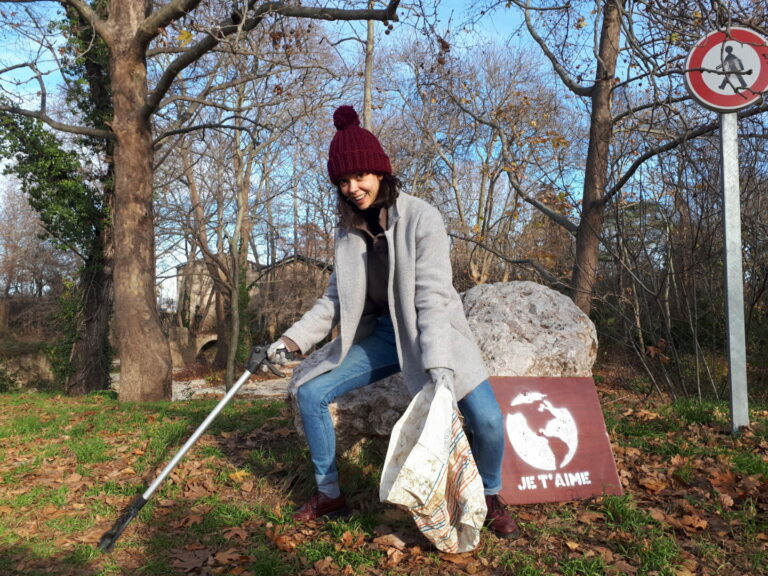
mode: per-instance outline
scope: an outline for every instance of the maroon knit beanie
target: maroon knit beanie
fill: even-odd
[[[341,106],[334,112],[333,119],[337,131],[332,140],[329,147],[328,171],[331,182],[336,185],[342,176],[359,172],[381,174],[392,174],[390,161],[378,140],[371,132],[361,127],[357,113],[352,106]]]

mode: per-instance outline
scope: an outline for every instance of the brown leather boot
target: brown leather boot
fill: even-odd
[[[498,537],[503,538],[516,538],[521,534],[518,525],[506,509],[506,506],[498,495],[486,495],[485,497],[487,508],[487,513],[485,521],[485,525]]]
[[[333,499],[318,491],[311,497],[309,501],[295,511],[293,517],[293,521],[304,522],[332,518],[347,516],[350,512],[343,494],[338,498]]]

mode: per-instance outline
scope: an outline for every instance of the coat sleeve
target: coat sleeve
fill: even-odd
[[[338,324],[340,316],[340,307],[335,270],[331,275],[325,292],[303,316],[286,331],[283,335],[296,343],[302,353],[306,353],[309,349],[328,335],[334,326]]]
[[[456,360],[452,354],[449,335],[451,331],[450,315],[459,300],[453,284],[449,242],[441,214],[432,206],[422,212],[415,230],[416,245],[415,250],[415,301],[419,339],[423,365],[426,370],[439,367],[453,369]]]

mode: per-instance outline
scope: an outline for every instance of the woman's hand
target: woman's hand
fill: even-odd
[[[436,390],[439,386],[443,386],[449,390],[455,402],[454,379],[454,374],[453,370],[446,368],[434,368],[429,370],[432,381],[435,385]]]
[[[278,339],[278,340],[270,345],[267,350],[267,359],[271,362],[275,364],[282,365],[286,363],[286,354],[287,348],[285,344],[282,339]]]

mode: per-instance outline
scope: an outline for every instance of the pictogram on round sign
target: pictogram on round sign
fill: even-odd
[[[686,63],[685,82],[688,90],[694,99],[704,106],[713,110],[724,112],[737,110],[756,102],[768,88],[768,44],[763,36],[750,29],[734,27],[726,31],[715,31],[702,38],[689,53]]]

